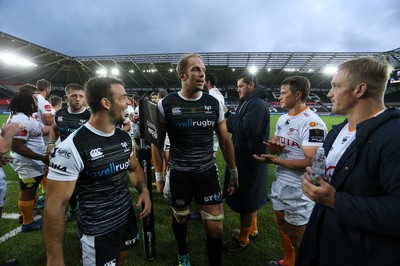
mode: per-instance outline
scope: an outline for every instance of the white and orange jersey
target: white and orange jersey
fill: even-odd
[[[308,108],[299,113],[293,115],[285,114],[280,117],[277,122],[275,134],[279,142],[285,146],[282,153],[278,155],[278,157],[286,160],[305,159],[303,147],[310,146],[321,147],[327,134],[327,129],[325,124],[321,119],[321,118]],[[290,169],[277,165],[276,168],[276,178],[288,185],[293,186],[301,186],[300,177],[304,171]]]
[[[45,154],[45,145],[43,140],[41,128],[38,121],[32,117],[29,117],[22,113],[18,113],[11,116],[10,119],[11,122],[17,122],[25,128],[17,135],[14,138],[26,140],[25,144],[29,149],[38,154]],[[32,165],[32,171],[37,168],[33,166],[41,166],[45,164],[42,161],[36,160],[22,156],[11,149],[10,154],[13,159],[12,165],[14,170],[16,170],[15,165],[18,165],[18,162],[28,165]],[[38,176],[43,173],[31,173],[31,176]]]
[[[46,126],[43,121],[43,114],[48,114],[52,115],[52,107],[51,105],[42,95],[38,94],[37,96],[38,102],[38,106],[37,119],[41,125]]]
[[[349,146],[354,140],[356,136],[356,130],[352,129],[350,129],[348,122],[342,129],[336,138],[332,146],[331,147],[327,157],[326,164],[326,174],[328,177],[330,183],[335,168],[338,162],[342,155]]]

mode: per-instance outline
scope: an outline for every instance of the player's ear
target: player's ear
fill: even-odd
[[[104,109],[110,110],[109,109],[111,108],[111,104],[110,100],[106,98],[102,98],[100,102]]]
[[[367,88],[368,88],[367,84],[363,83],[361,83],[357,85],[356,84],[355,91],[357,98],[366,98],[368,96],[368,92]]]

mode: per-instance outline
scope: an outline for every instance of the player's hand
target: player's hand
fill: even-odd
[[[269,141],[267,142],[263,142],[263,144],[267,146],[268,152],[271,154],[278,154],[282,153],[286,145],[284,145],[277,141]]]
[[[252,156],[258,161],[264,163],[270,163],[274,164],[274,160],[276,157],[274,155],[270,154],[263,154],[259,155],[255,154]]]
[[[141,192],[139,195],[136,207],[142,207],[142,210],[139,216],[141,220],[142,219],[146,217],[150,214],[151,210],[151,202],[149,192],[147,188],[142,188]]]
[[[301,181],[303,193],[309,198],[318,204],[325,205],[329,207],[334,208],[334,202],[336,190],[327,182],[321,177],[317,175],[315,178],[318,185],[315,184],[311,177],[312,170],[311,167],[307,167],[305,173],[301,177]]]
[[[228,195],[232,195],[236,193],[239,187],[239,183],[238,178],[230,178],[227,191]]]

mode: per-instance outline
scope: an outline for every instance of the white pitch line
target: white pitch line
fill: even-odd
[[[0,244],[4,243],[4,242],[10,238],[15,236],[19,233],[21,232],[22,226],[18,226],[17,228],[7,233],[3,236],[0,237]],[[42,216],[40,215],[38,215],[33,218],[36,220],[37,220],[41,218]]]
[[[3,219],[18,219],[20,215],[21,214],[15,213],[3,213],[2,216]]]

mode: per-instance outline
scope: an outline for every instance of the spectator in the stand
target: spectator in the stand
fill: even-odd
[[[285,79],[281,85],[281,93],[279,98],[282,109],[288,110],[288,113],[281,116],[277,121],[275,133],[269,142],[266,143],[269,154],[262,154],[258,153],[255,157],[258,161],[276,165],[276,178],[272,184],[271,193],[272,205],[274,212],[275,221],[279,231],[285,257],[281,260],[274,260],[267,263],[268,266],[293,266],[296,253],[300,245],[301,239],[311,213],[315,203],[305,196],[301,189],[300,176],[306,167],[310,165],[313,157],[318,147],[322,146],[327,130],[324,122],[313,112],[306,105],[310,89],[310,83],[307,78],[300,76],[294,76]]]
[[[254,159],[252,155],[262,153],[266,150],[263,145],[263,141],[268,141],[269,137],[270,117],[268,105],[266,101],[267,91],[265,87],[258,86],[257,77],[249,73],[242,73],[237,79],[237,89],[241,102],[235,114],[226,113],[228,131],[232,133],[232,139],[234,146],[236,162],[240,186],[236,194],[226,196],[226,202],[229,207],[240,215],[240,228],[232,233],[236,236],[231,240],[224,241],[224,250],[233,252],[239,251],[249,246],[249,237],[258,237],[257,212],[268,200],[267,186],[268,172],[268,165],[263,164]],[[227,187],[231,177],[229,171],[225,171],[225,187]]]
[[[48,164],[48,158],[45,152],[45,146],[43,140],[41,128],[39,122],[31,115],[37,111],[37,102],[36,97],[26,93],[22,93],[16,95],[12,100],[9,107],[11,113],[10,122],[17,122],[25,128],[13,138],[11,150],[10,154],[13,159],[11,166],[18,174],[20,181],[20,194],[18,202],[18,206],[22,214],[23,219],[22,232],[26,232],[41,229],[41,222],[35,221],[33,217],[36,193],[39,184],[43,177],[45,164]]]
[[[47,151],[49,154],[54,147],[59,137],[60,141],[64,141],[69,135],[83,125],[89,120],[90,116],[90,111],[85,107],[86,99],[84,89],[82,85],[74,83],[70,83],[65,88],[65,99],[68,105],[56,112],[55,117],[55,121],[49,134],[49,138]],[[77,202],[75,193],[74,192],[69,201],[70,206],[67,212],[65,219],[68,223],[74,219],[77,207]]]
[[[152,92],[151,95],[151,101],[154,103],[158,103],[159,98],[158,97],[158,93],[156,92]]]

